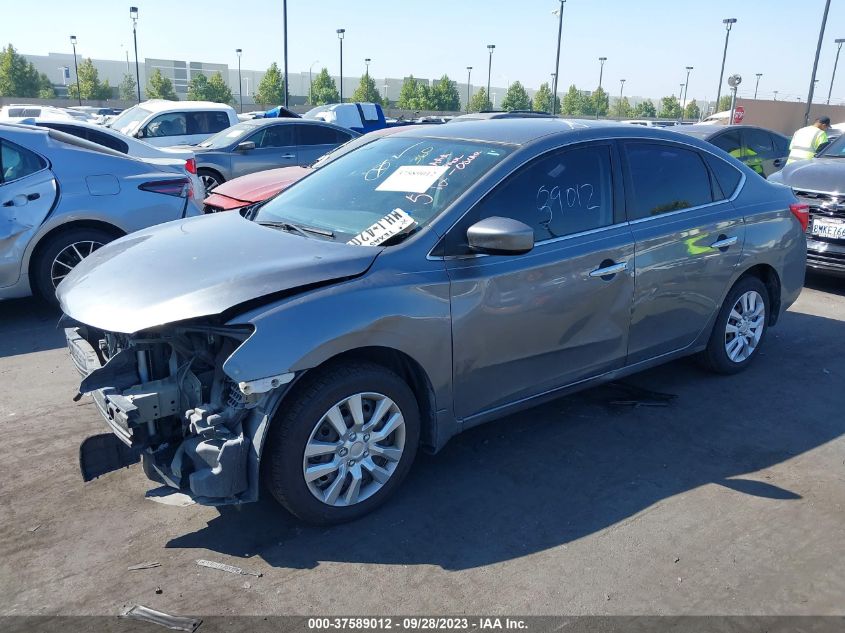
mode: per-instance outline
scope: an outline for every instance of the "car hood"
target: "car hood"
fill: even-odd
[[[168,323],[217,314],[247,301],[291,289],[356,276],[365,273],[381,250],[310,238],[259,225],[234,213],[221,213],[172,222],[131,234],[101,248],[82,261],[58,286],[57,295],[63,311],[74,320],[108,331],[131,333]]]
[[[817,158],[791,163],[775,174],[775,180],[796,189],[835,193],[845,192],[845,159],[839,158]]]
[[[291,166],[258,172],[230,180],[216,187],[212,195],[224,196],[235,200],[252,203],[260,202],[269,198],[281,191],[310,173],[313,169],[306,167]],[[205,203],[212,203],[209,199]]]

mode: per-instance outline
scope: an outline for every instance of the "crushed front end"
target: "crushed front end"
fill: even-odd
[[[122,443],[99,441],[84,442],[80,451],[81,470],[86,480],[141,459],[145,472],[150,479],[187,493],[199,502],[214,505],[252,501],[257,498],[258,454],[260,447],[251,446],[257,429],[266,425],[269,413],[284,389],[284,377],[248,384],[234,382],[222,369],[224,362],[251,333],[250,329],[195,324],[166,326],[129,335],[107,332],[82,325],[65,329],[71,358],[83,377],[77,398],[89,393],[114,435]]]

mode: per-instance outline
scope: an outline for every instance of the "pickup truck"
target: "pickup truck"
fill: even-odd
[[[312,109],[302,116],[307,119],[317,119],[336,124],[363,134],[374,130],[401,125],[408,125],[408,122],[387,122],[382,106],[372,103],[339,103],[319,106]]]

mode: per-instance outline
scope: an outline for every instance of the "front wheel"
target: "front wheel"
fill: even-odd
[[[355,363],[321,370],[314,376],[306,377],[290,401],[283,401],[281,414],[271,427],[264,456],[267,484],[274,497],[294,515],[310,523],[331,524],[352,520],[370,512],[385,501],[395,490],[410,469],[416,455],[420,430],[419,408],[413,392],[399,376],[380,366],[369,363]]]
[[[770,304],[768,291],[763,283],[755,277],[746,277],[739,280],[728,294],[716,320],[708,345],[702,355],[702,359],[707,367],[719,374],[733,374],[745,369],[757,355],[767,332]]]
[[[224,180],[220,174],[208,169],[204,169],[200,168],[197,173],[198,174],[207,194],[224,182]]]

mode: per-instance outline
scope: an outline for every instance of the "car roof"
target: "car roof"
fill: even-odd
[[[338,128],[349,132],[353,131],[338,125],[318,119],[311,119],[284,117],[267,118],[249,119],[244,121],[240,121],[239,124],[245,127],[253,127],[257,128],[272,125],[281,125],[298,124],[326,126],[334,128]]]
[[[230,110],[235,111],[232,107],[226,104],[207,101],[174,101],[158,99],[144,101],[137,106],[150,112],[159,112],[169,110]]]
[[[510,118],[553,118],[553,115],[545,112],[529,111],[516,110],[514,111],[484,111],[465,114],[456,116],[449,123],[470,120],[490,120]]]
[[[504,118],[480,120],[454,120],[445,125],[410,126],[396,135],[414,137],[414,136],[448,138],[518,145],[522,145],[547,135],[571,133],[582,130],[615,128],[628,132],[632,127],[613,121],[531,117],[529,118]]]
[[[784,134],[758,126],[748,125],[719,126],[704,124],[694,124],[692,125],[677,126],[673,131],[703,139],[707,139],[720,132],[724,132],[728,130],[734,130],[751,129],[758,130],[785,138]]]

